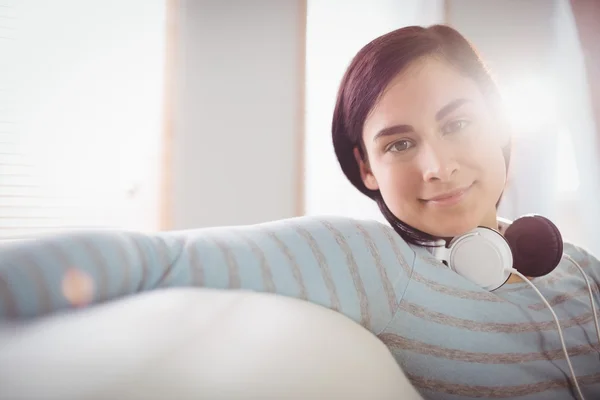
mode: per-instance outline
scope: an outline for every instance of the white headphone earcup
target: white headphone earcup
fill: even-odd
[[[447,262],[449,267],[462,276],[485,289],[493,290],[503,285],[509,277],[513,262],[510,247],[502,235],[488,228],[477,228],[467,234],[456,238],[451,242],[448,251]]]

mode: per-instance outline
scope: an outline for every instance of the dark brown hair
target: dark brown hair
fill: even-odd
[[[336,156],[345,175],[357,189],[375,201],[386,219],[403,239],[409,243],[428,247],[438,238],[409,226],[397,218],[386,205],[379,190],[369,190],[363,183],[358,164],[354,156],[354,149],[357,148],[362,158],[366,160],[363,138],[363,127],[367,117],[392,79],[412,63],[426,56],[437,56],[449,63],[461,73],[475,82],[494,111],[500,112],[500,97],[498,89],[485,65],[474,48],[461,34],[451,27],[443,25],[434,25],[428,28],[417,26],[405,27],[391,32],[377,38],[362,48],[352,60],[341,82],[333,115],[332,126],[332,137]],[[503,150],[507,169],[510,161],[510,142]]]

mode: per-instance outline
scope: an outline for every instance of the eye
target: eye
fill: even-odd
[[[396,152],[400,152],[405,151],[413,147],[414,145],[411,141],[404,139],[403,140],[399,140],[390,144],[386,149],[386,151]]]
[[[460,120],[455,120],[450,122],[444,126],[443,131],[444,134],[449,134],[459,132],[463,130],[470,125],[470,121],[463,119],[458,119]]]

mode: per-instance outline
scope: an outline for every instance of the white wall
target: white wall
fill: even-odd
[[[301,159],[299,115],[302,109],[303,3],[299,0],[181,0],[179,79],[176,105],[173,168],[174,189],[173,208],[174,230],[220,225],[247,224],[294,216],[300,199],[297,168]]]
[[[306,113],[307,111],[305,148],[306,152],[305,211],[308,215],[330,214],[385,221],[373,201],[364,196],[349,183],[343,174],[336,159],[331,140],[331,122],[337,91],[342,77],[353,56],[366,44],[378,36],[406,25],[428,25],[443,22],[443,1],[437,0],[422,1],[418,0],[374,0],[370,1],[352,0],[308,0],[307,27]]]

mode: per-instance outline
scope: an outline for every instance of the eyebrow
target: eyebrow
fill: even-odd
[[[374,136],[373,141],[375,141],[382,137],[390,136],[392,135],[410,132],[414,131],[414,128],[410,125],[401,125],[395,125],[388,127],[382,129]],[[452,101],[447,104],[438,111],[435,116],[436,121],[440,120],[460,107],[471,100],[464,98],[460,98]]]

